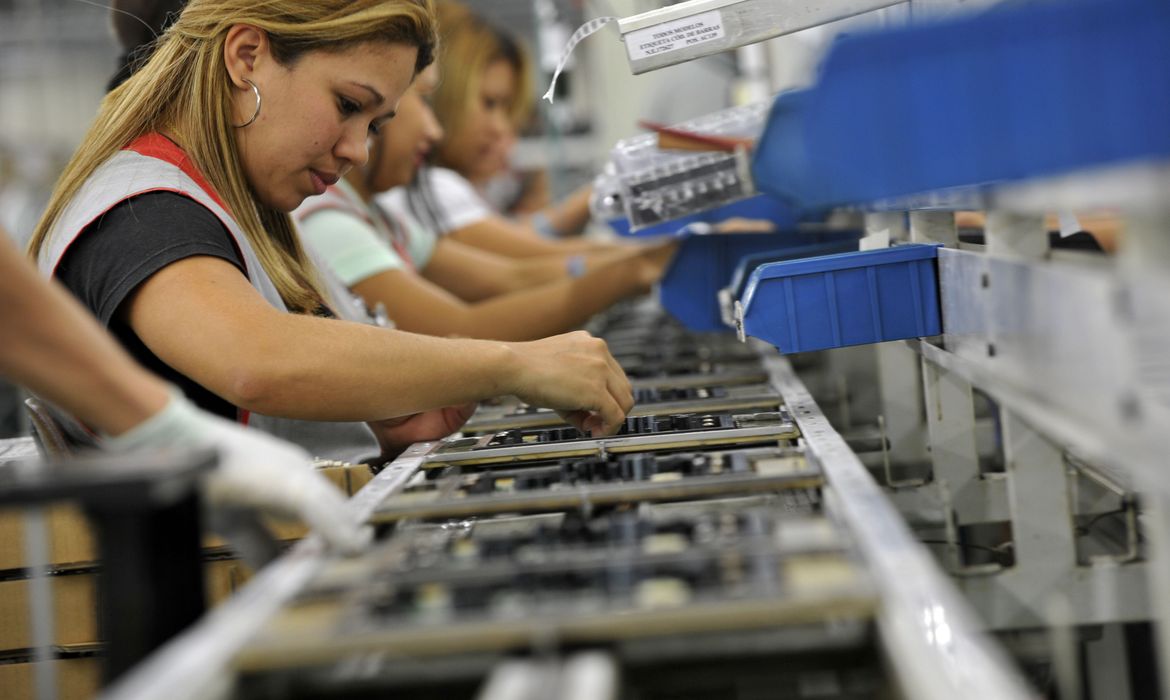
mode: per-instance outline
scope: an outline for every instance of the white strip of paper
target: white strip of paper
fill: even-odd
[[[553,95],[556,83],[576,45],[608,24],[619,21],[618,17],[606,16],[590,20],[576,30],[570,38],[562,56],[558,63],[547,92],[542,97],[551,104],[555,101]]]
[[[1079,232],[1082,230],[1081,226],[1077,217],[1070,211],[1060,211],[1058,213],[1060,232],[1061,237],[1067,237]]]

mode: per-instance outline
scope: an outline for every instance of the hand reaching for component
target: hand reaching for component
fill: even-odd
[[[313,469],[310,455],[300,448],[256,430],[252,430],[200,411],[173,388],[171,398],[162,411],[124,434],[106,439],[103,446],[116,451],[169,447],[213,447],[219,449],[219,466],[206,477],[204,492],[207,503],[212,507],[245,508],[257,509],[277,515],[298,517],[336,549],[349,554],[360,552],[370,541],[371,531],[356,522],[346,510],[344,497],[336,487]]]
[[[402,417],[369,423],[383,451],[383,456],[393,456],[415,443],[441,439],[459,430],[476,410],[478,404],[471,403],[465,405],[442,408]]]
[[[620,429],[634,402],[632,388],[624,372],[610,353],[605,342],[581,331],[530,342],[509,344],[520,359],[515,394],[527,404],[555,409],[565,420],[579,429],[594,436],[612,435]]]

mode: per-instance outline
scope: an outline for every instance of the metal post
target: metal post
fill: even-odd
[[[1150,604],[1154,625],[1161,697],[1170,699],[1170,498],[1163,483],[1143,483],[1146,488],[1141,501],[1149,526],[1143,529],[1149,539]],[[1118,255],[1118,274],[1122,284],[1132,284],[1134,279],[1163,280],[1170,265],[1170,215],[1165,211],[1129,212]],[[1144,307],[1128,333],[1135,370],[1135,393],[1152,406],[1164,401],[1165,383],[1156,379],[1165,372],[1165,334],[1157,331],[1165,325],[1159,323],[1158,312]],[[1152,312],[1153,323],[1143,315]]]
[[[1149,520],[1148,534],[1151,552],[1149,570],[1150,578],[1151,606],[1155,623],[1161,692],[1162,698],[1170,698],[1170,597],[1167,593],[1170,589],[1170,497],[1165,494],[1164,489],[1154,486],[1146,498],[1146,515]]]
[[[1143,270],[1163,275],[1170,267],[1170,212],[1132,212],[1126,219],[1124,235],[1121,240],[1118,252],[1118,263],[1125,270]]]
[[[1077,564],[1068,474],[1063,454],[1057,446],[1022,421],[1011,410],[1001,410],[1006,471],[1009,479],[1008,496],[1011,513],[1016,571],[1032,573],[1029,595],[1038,597],[1051,590],[1053,579],[1068,577]]]
[[[883,248],[888,247],[893,242],[906,240],[907,234],[906,220],[903,212],[878,212],[865,215],[865,236],[862,240],[861,249]]]
[[[169,504],[145,504],[133,509],[129,504],[86,508],[95,526],[103,564],[98,582],[101,633],[109,645],[103,669],[104,682],[108,684],[197,620],[206,608],[201,556],[200,498],[193,489],[187,496]]]
[[[953,494],[959,493],[969,484],[980,477],[979,460],[976,441],[973,389],[969,383],[931,363],[923,362],[923,373],[927,421],[931,454],[935,479],[946,481]]]
[[[921,243],[940,243],[948,247],[957,248],[958,244],[958,235],[953,212],[945,211],[914,211],[909,213],[910,225],[910,241]]]
[[[49,576],[49,534],[44,508],[37,506],[25,509],[24,521],[25,553],[29,575],[29,604],[33,650],[35,695],[38,700],[54,700],[58,697],[54,661],[54,637],[55,623],[53,611],[51,580]]]
[[[566,660],[562,674],[559,700],[616,700],[620,695],[618,665],[616,659],[609,654],[601,651],[592,651],[575,654]]]
[[[1086,695],[1093,700],[1112,697],[1125,698],[1134,697],[1128,666],[1125,633],[1123,626],[1119,624],[1108,624],[1102,626],[1101,638],[1086,644],[1084,665],[1088,672]]]
[[[883,412],[886,430],[890,441],[890,459],[896,464],[912,464],[924,462],[929,458],[927,451],[927,424],[922,405],[923,399],[929,403],[931,397],[925,393],[924,373],[930,371],[918,356],[901,344],[878,346],[879,378],[882,389]],[[909,213],[909,241],[921,243],[940,243],[957,248],[958,240],[953,212],[913,211]]]
[[[985,227],[987,254],[1003,257],[1042,259],[1048,251],[1048,234],[1042,215],[1024,215],[1000,211],[990,211],[987,215]]]
[[[881,407],[885,432],[889,442],[889,460],[896,465],[918,464],[926,461],[926,426],[921,404],[922,391],[920,359],[900,344],[887,343],[876,346],[879,385],[881,389]],[[911,212],[909,231],[906,224],[907,216],[902,212],[884,212],[867,215],[866,224],[867,238],[879,239],[872,247],[884,247],[893,242],[906,240],[908,235],[913,241],[915,227],[921,228],[930,218],[927,213]]]
[[[477,700],[534,700],[555,697],[557,682],[559,675],[559,665],[549,661],[521,660],[512,660],[500,664],[495,667],[477,694]]]
[[[885,432],[889,445],[889,460],[896,467],[902,467],[926,464],[928,457],[926,446],[926,423],[922,402],[923,395],[921,362],[918,355],[901,343],[884,343],[876,346],[878,365],[878,377],[881,390],[881,404]]]

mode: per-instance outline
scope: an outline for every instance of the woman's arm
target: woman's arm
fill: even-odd
[[[629,383],[602,341],[580,332],[529,343],[442,339],[341,321],[289,314],[269,306],[232,264],[213,257],[191,257],[169,265],[145,280],[119,311],[149,349],[174,368],[239,407],[274,416],[315,420],[374,421],[513,393],[530,404],[561,410],[574,424],[601,432],[616,432],[633,402]]]
[[[497,215],[492,215],[452,231],[448,235],[462,243],[505,256],[522,258],[545,255],[583,253],[605,251],[621,248],[620,244],[591,242],[586,240],[560,240],[554,241],[543,238],[528,225],[511,221]]]
[[[6,300],[0,307],[0,328],[4,328],[4,340],[0,344],[0,372],[68,411],[88,425],[109,434],[121,434],[159,412],[167,403],[169,396],[166,384],[136,364],[78,303],[63,289],[42,279],[31,265],[8,243],[4,234],[0,231],[0,296]]]
[[[632,246],[622,246],[602,252],[558,254],[521,258],[507,257],[461,243],[448,237],[443,237],[437,243],[431,258],[421,272],[423,277],[467,302],[474,302],[552,282],[563,280],[570,277],[570,268],[580,265],[577,276],[612,263],[629,256],[634,250]]]
[[[579,235],[589,222],[591,215],[589,205],[592,190],[591,186],[587,185],[580,188],[558,203],[544,207],[535,215],[531,215],[526,218],[526,224],[535,231],[539,228],[532,216],[542,216],[545,224],[549,225],[558,237],[569,237]]]
[[[499,340],[524,340],[544,337],[579,326],[595,314],[623,298],[646,290],[660,277],[664,263],[643,250],[626,252],[624,257],[597,268],[576,279],[570,278],[469,304],[424,278],[404,270],[391,270],[374,275],[353,285],[353,290],[370,304],[383,303],[398,327],[404,330],[438,336],[454,335]]]
[[[330,483],[312,469],[309,455],[296,447],[201,412],[157,378],[138,366],[61,286],[47,282],[5,239],[5,233],[0,229],[0,293],[8,303],[0,304],[0,327],[5,329],[4,342],[0,343],[0,374],[7,375],[111,438],[104,443],[108,449],[121,450],[180,446],[213,447],[219,451],[218,468],[206,477],[204,493],[210,504],[232,508],[256,508],[300,516],[333,545],[347,552],[358,552],[370,537],[346,512],[344,499]]]

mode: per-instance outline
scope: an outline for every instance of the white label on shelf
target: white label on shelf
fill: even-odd
[[[642,59],[721,39],[725,35],[721,11],[712,11],[630,32],[624,36],[627,52],[631,61]]]
[[[1083,230],[1076,215],[1069,211],[1061,211],[1058,213],[1060,233],[1061,237],[1068,237]]]
[[[867,232],[867,235],[861,238],[859,244],[859,250],[863,251],[890,248],[891,232],[888,228],[880,230]]]

